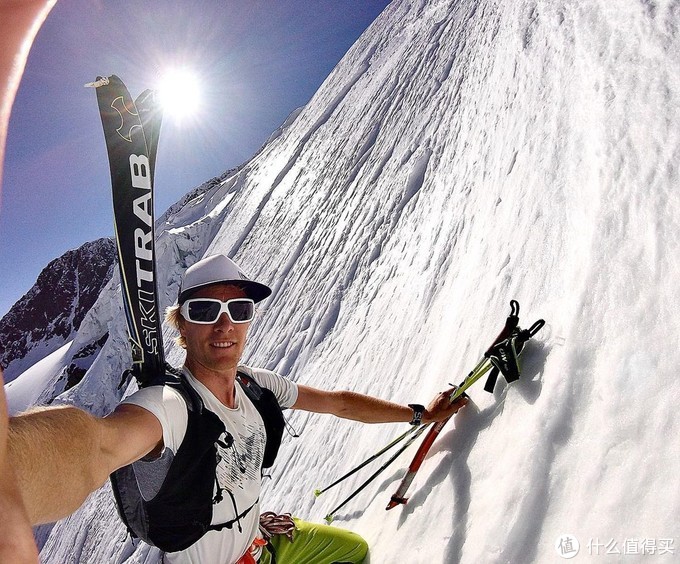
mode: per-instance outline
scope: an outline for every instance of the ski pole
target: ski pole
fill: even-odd
[[[336,507],[326,515],[325,519],[329,524],[332,523],[334,514],[348,503],[362,491],[379,475],[395,461],[425,430],[430,425],[423,425],[419,427],[416,427],[410,438],[380,467],[364,482]]]
[[[444,427],[451,418],[450,417],[433,425],[418,449],[405,475],[402,479],[396,491],[392,496],[386,508],[388,510],[407,502],[405,495],[416,475],[432,445]],[[452,402],[464,393],[472,385],[493,368],[493,364],[490,359],[490,353],[496,344],[505,339],[515,330],[518,324],[519,304],[516,300],[511,300],[511,312],[503,329],[486,352],[483,357],[451,396],[450,401]]]
[[[314,491],[317,497],[322,493],[353,474],[406,438],[410,434],[409,440],[382,466],[338,506],[325,517],[327,522],[332,522],[334,514],[366,487],[382,472],[424,432],[426,425],[417,428],[411,429],[395,439],[385,447],[325,489]],[[508,338],[517,327],[519,319],[519,303],[515,300],[510,300],[511,311],[502,330],[477,364],[449,398],[452,403],[459,397],[472,385],[491,369],[490,353],[495,345],[502,340]],[[446,423],[449,419],[439,422],[435,426],[438,430],[431,438],[423,455],[423,459],[432,443]],[[434,426],[427,435],[426,441],[434,431]],[[409,485],[413,479],[415,471],[410,478]]]
[[[451,416],[444,420],[437,422],[431,427],[417,451],[406,473],[402,479],[396,491],[392,496],[385,510],[389,510],[400,504],[405,504],[407,500],[405,495],[416,475],[432,445],[444,427],[453,416]],[[493,366],[489,359],[484,358],[468,376],[459,387],[451,396],[450,401],[452,402],[460,396],[473,384],[488,372]]]
[[[315,497],[318,497],[330,489],[343,481],[367,465],[381,456],[418,429],[417,427],[410,427],[407,431],[400,435],[380,450],[362,462],[357,466],[345,474],[329,485],[324,488],[314,490]],[[473,381],[468,383],[468,379],[459,387],[460,393],[453,394],[450,399],[451,403],[460,395],[473,383],[479,378],[477,376]],[[468,376],[469,379],[478,372],[487,360],[486,358],[482,358],[476,367],[472,370]],[[488,369],[478,376],[481,377]]]
[[[328,514],[325,518],[328,523],[332,523],[333,515],[361,492],[379,475],[393,463],[416,439],[422,435],[427,428],[431,428],[428,434],[437,426],[441,431],[442,425],[452,417],[450,417],[444,421],[433,424],[429,424],[414,428],[416,431],[411,433],[411,437],[381,466],[364,482],[356,489],[341,503]],[[451,404],[459,397],[473,384],[491,369],[492,366],[487,358],[483,358],[469,374],[457,389],[449,397]]]
[[[509,359],[503,364],[495,355],[495,350],[504,342],[508,341],[512,349],[512,356],[516,362],[516,358],[523,348],[524,343],[538,332],[545,324],[544,320],[539,320],[528,330],[522,330],[518,328],[518,321],[519,305],[514,299],[511,303],[512,311],[503,330],[485,354],[485,359],[489,364],[475,376],[471,375],[465,380],[467,388],[493,367],[489,382],[484,388],[488,391],[492,391],[498,372],[502,372],[508,382],[513,381],[519,377],[519,366],[516,367],[516,378],[512,378],[502,369],[509,364]],[[430,430],[419,447],[405,475],[396,491],[392,496],[386,508],[388,510],[407,502],[406,494],[433,443],[450,418],[434,425]],[[453,394],[451,400],[453,402],[457,394]],[[514,347],[517,340],[517,348]]]
[[[402,479],[398,488],[392,496],[390,501],[385,510],[391,509],[399,504],[405,504],[407,499],[404,497],[433,442],[439,434],[450,418],[439,422],[429,430],[410,465],[406,474]]]
[[[319,496],[343,481],[388,451],[411,434],[415,432],[418,428],[412,426],[405,432],[397,437],[387,445],[354,468],[323,489],[316,489],[314,492],[315,497],[319,497]]]

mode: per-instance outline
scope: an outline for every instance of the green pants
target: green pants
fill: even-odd
[[[366,556],[368,550],[368,546],[365,540],[355,533],[335,527],[307,522],[294,518],[296,529],[293,536],[293,542],[283,535],[276,535],[272,537],[271,542],[275,552],[275,564],[329,564],[338,563],[361,564]],[[265,549],[259,560],[259,564],[272,564],[273,560],[269,552]]]

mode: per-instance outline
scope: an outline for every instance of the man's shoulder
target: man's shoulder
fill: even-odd
[[[268,389],[274,393],[280,406],[284,408],[291,407],[295,402],[297,398],[297,385],[289,379],[273,371],[267,369],[251,367],[246,365],[239,365],[238,370],[251,377],[260,387]]]
[[[181,407],[185,409],[187,404],[186,399],[182,393],[176,387],[162,384],[141,388],[125,398],[119,403],[124,404],[128,404],[139,405],[143,407],[147,405],[160,405]]]
[[[282,380],[286,380],[284,377],[274,371],[262,368],[245,365],[239,365],[237,371],[251,378],[262,387],[270,387],[273,381]]]
[[[154,385],[142,388],[124,399],[119,405],[134,405],[145,409],[153,414],[159,421],[163,429],[163,444],[176,453],[182,442],[187,428],[189,414],[188,404],[180,392],[166,385]]]
[[[255,378],[262,376],[267,377],[272,376],[280,378],[284,377],[274,371],[267,369],[248,365],[242,364],[238,364],[237,370]]]

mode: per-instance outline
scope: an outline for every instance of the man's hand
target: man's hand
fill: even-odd
[[[451,402],[450,398],[455,392],[457,388],[454,387],[450,389],[440,393],[431,401],[424,412],[422,421],[424,424],[441,421],[450,417],[456,413],[469,402],[469,398],[464,395],[460,396]]]

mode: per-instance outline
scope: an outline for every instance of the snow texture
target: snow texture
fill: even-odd
[[[387,513],[383,510],[413,452],[409,452],[339,514],[334,525],[358,531],[369,541],[373,563],[561,563],[556,545],[561,535],[573,535],[582,545],[575,562],[677,562],[680,555],[679,420],[680,385],[673,357],[680,342],[680,197],[678,171],[680,157],[680,4],[676,1],[395,0],[357,41],[305,108],[295,113],[250,162],[198,190],[159,221],[157,232],[163,307],[175,301],[182,271],[207,253],[229,253],[252,276],[275,288],[252,328],[244,360],[316,387],[359,391],[403,402],[423,402],[468,372],[501,327],[513,298],[520,301],[524,326],[543,316],[548,324],[523,354],[523,380],[486,394],[479,383],[470,393],[474,401],[439,437],[410,490],[410,502]],[[271,480],[265,482],[264,509],[288,511],[317,522],[368,475],[360,473],[316,500],[312,494],[404,430],[397,425],[364,425],[326,416],[292,413],[291,422],[302,438],[285,440]],[[157,562],[155,550],[131,544],[116,517],[108,485],[103,487],[73,516],[55,525],[42,550],[42,562]],[[103,415],[119,401],[118,380],[127,358],[125,331],[114,279],[79,329],[95,338],[107,324],[110,337],[81,383],[60,397]],[[183,358],[168,329],[165,336],[171,363]]]

